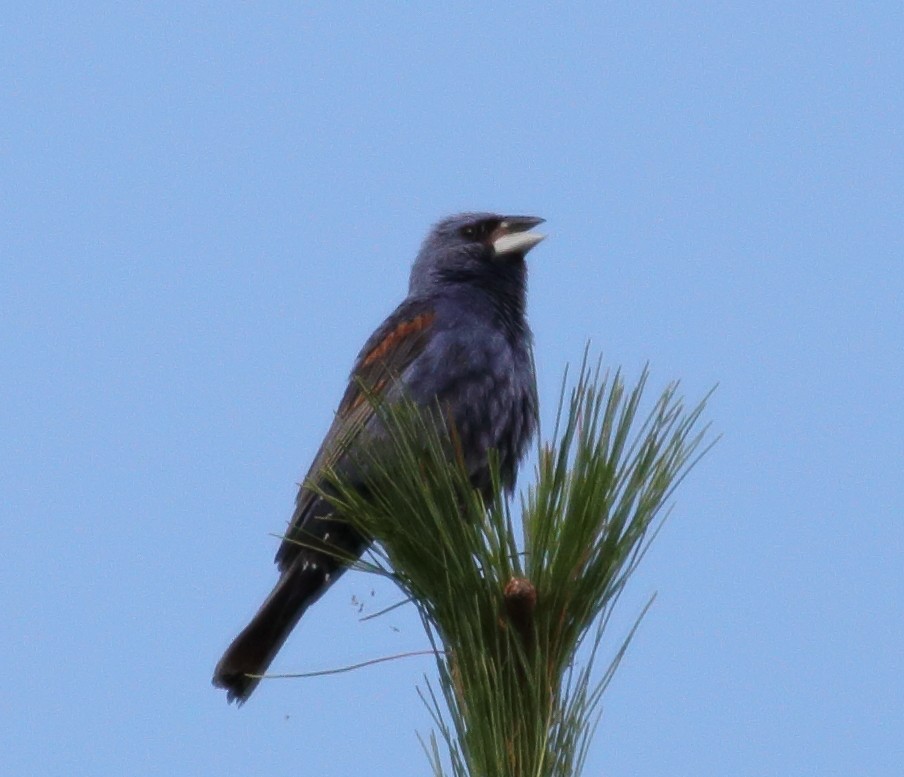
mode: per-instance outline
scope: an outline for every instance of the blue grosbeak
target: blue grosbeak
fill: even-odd
[[[503,486],[511,492],[518,467],[537,425],[537,396],[531,356],[531,334],[525,318],[526,286],[525,254],[544,238],[529,229],[543,222],[541,218],[466,212],[438,222],[427,236],[412,267],[408,296],[371,336],[359,354],[335,417],[304,482],[322,485],[323,469],[332,467],[356,484],[354,449],[384,433],[370,397],[391,402],[402,395],[426,408],[439,402],[452,427],[473,486],[489,496],[492,487],[488,463],[491,449],[497,454]],[[370,542],[348,523],[330,518],[330,503],[314,490],[302,484],[286,536],[275,556],[281,578],[246,628],[233,641],[216,667],[213,684],[226,690],[228,701],[245,702],[301,616],[347,568],[347,559],[360,557]]]

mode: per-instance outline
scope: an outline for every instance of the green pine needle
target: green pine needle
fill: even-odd
[[[599,714],[599,701],[649,604],[601,677],[594,665],[613,606],[657,530],[656,519],[684,476],[709,447],[707,426],[700,424],[706,398],[688,411],[674,384],[666,388],[644,419],[638,416],[648,377],[646,369],[634,389],[628,390],[619,371],[611,376],[587,368],[586,357],[574,388],[562,399],[552,439],[540,446],[535,481],[522,498],[519,526],[501,495],[487,506],[473,488],[444,426],[409,403],[377,408],[389,432],[389,439],[361,453],[361,464],[369,474],[367,494],[333,477],[328,494],[339,514],[377,540],[371,568],[393,578],[418,609],[438,661],[439,689],[428,681],[421,693],[447,750],[446,759],[454,777],[572,777],[580,773]],[[446,773],[435,733],[422,743],[436,777]]]

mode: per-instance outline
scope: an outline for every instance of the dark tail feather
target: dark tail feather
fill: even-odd
[[[233,641],[217,664],[212,682],[215,686],[226,689],[228,702],[236,701],[240,705],[247,701],[261,679],[250,675],[263,675],[278,651],[307,608],[324,592],[329,578],[323,566],[300,558],[283,573],[273,590],[247,626]]]

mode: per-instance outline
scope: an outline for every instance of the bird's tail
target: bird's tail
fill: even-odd
[[[324,566],[299,557],[281,576],[273,590],[250,622],[232,642],[216,666],[212,682],[216,686],[226,690],[228,702],[236,701],[240,705],[247,701],[282,645],[307,608],[323,593],[329,581],[328,571]]]

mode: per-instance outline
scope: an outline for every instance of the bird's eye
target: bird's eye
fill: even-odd
[[[474,239],[477,235],[477,228],[474,226],[467,226],[462,229],[462,235],[469,239]]]

